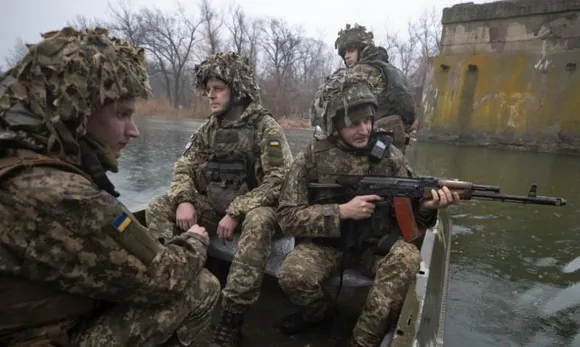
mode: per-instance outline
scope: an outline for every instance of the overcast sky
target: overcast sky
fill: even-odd
[[[408,21],[418,17],[426,10],[434,8],[440,13],[444,7],[449,7],[456,3],[469,2],[461,0],[393,0],[389,1],[379,0],[284,0],[211,0],[212,6],[226,10],[230,4],[238,4],[249,14],[254,16],[283,18],[290,24],[302,26],[307,34],[314,36],[321,35],[329,45],[333,44],[339,29],[347,23],[359,23],[375,31],[375,37],[381,37],[387,31],[405,33]],[[106,18],[108,11],[108,3],[118,3],[114,0],[4,0],[0,16],[0,65],[4,65],[4,57],[8,55],[19,35],[26,42],[37,42],[40,38],[39,33],[61,28],[77,15]],[[131,0],[132,5],[136,8],[143,6],[159,8],[163,10],[172,10],[176,1],[150,0]],[[182,0],[187,12],[198,15],[199,0]],[[489,1],[474,0],[475,4]]]

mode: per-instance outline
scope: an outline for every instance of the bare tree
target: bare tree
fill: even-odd
[[[268,24],[264,29],[264,35],[261,47],[263,50],[265,67],[266,71],[278,78],[282,79],[293,76],[295,68],[295,63],[298,59],[301,40],[301,34],[297,31],[289,27],[284,21],[277,19],[271,19]]]
[[[264,19],[250,16],[239,6],[232,6],[227,14],[227,18],[215,8],[209,0],[202,0],[196,16],[186,13],[179,2],[174,10],[166,12],[154,7],[134,7],[131,0],[115,0],[109,4],[108,16],[101,18],[77,16],[68,21],[68,25],[78,29],[100,26],[109,29],[111,34],[129,41],[132,45],[146,49],[147,66],[154,97],[164,99],[175,107],[188,104],[195,100],[191,84],[191,69],[196,62],[223,49],[232,50],[249,58],[261,86],[265,104],[276,116],[305,115],[316,90],[325,77],[332,72],[337,56],[332,48],[319,38],[305,36],[300,27],[291,26],[281,19],[274,18]],[[5,68],[11,66],[28,52],[22,39],[18,38],[6,62]]]
[[[225,25],[228,30],[230,38],[228,45],[229,49],[239,54],[245,55],[250,61],[254,69],[256,68],[258,54],[258,50],[263,29],[263,22],[252,18],[247,15],[240,6],[236,5],[229,8],[229,19]]]
[[[109,28],[109,23],[99,19],[94,18],[90,18],[83,15],[78,15],[72,20],[67,21],[67,25],[72,27],[77,30],[99,27],[105,28]]]
[[[6,68],[10,68],[17,64],[28,52],[28,49],[23,39],[20,36],[16,38],[15,43],[9,52],[5,59]]]
[[[389,56],[389,61],[394,65],[400,68],[404,75],[409,79],[416,69],[418,60],[418,41],[412,34],[408,40],[402,40],[396,32],[395,34],[387,34],[384,47],[387,51]],[[411,28],[411,24],[409,24],[409,28]]]
[[[247,34],[248,26],[248,20],[247,16],[243,10],[239,5],[235,5],[230,7],[229,11],[229,21],[225,25],[230,35],[229,45],[229,49],[239,54],[246,54],[247,50],[248,42]]]
[[[421,56],[426,57],[433,57],[440,53],[441,43],[442,26],[440,20],[440,16],[436,10],[433,8],[430,10],[426,10],[416,22],[410,25],[409,33],[418,43],[420,47]]]
[[[128,41],[135,46],[141,46],[145,43],[146,33],[143,23],[143,19],[140,13],[132,10],[132,5],[130,0],[118,0],[117,4],[113,6],[109,2],[109,12],[111,17],[107,26],[112,32]]]
[[[328,45],[326,45],[322,39],[304,38],[299,47],[297,62],[298,79],[303,83],[320,82],[324,77],[332,72],[329,64],[332,60],[333,52]]]
[[[202,0],[201,7],[201,21],[203,26],[204,36],[204,50],[207,55],[211,55],[216,53],[220,51],[221,43],[221,28],[223,25],[223,19],[221,15],[211,7],[209,0]]]
[[[183,99],[185,88],[187,84],[187,72],[192,60],[194,49],[198,42],[196,35],[200,22],[192,20],[192,16],[186,14],[180,5],[177,10],[171,13],[164,13],[157,9],[141,9],[140,14],[145,35],[144,45],[153,56],[152,63],[162,76],[167,98],[173,106],[178,106]]]
[[[298,48],[298,53],[294,68],[294,81],[298,87],[297,90],[298,97],[294,104],[298,109],[294,111],[296,115],[302,118],[307,118],[309,106],[319,86],[323,81],[326,76],[332,73],[332,63],[334,56],[334,51],[320,39],[310,38],[303,38]]]
[[[263,39],[261,43],[263,58],[263,66],[265,74],[265,81],[267,84],[267,92],[272,107],[277,114],[296,114],[295,107],[292,107],[297,96],[296,76],[297,68],[296,64],[299,57],[302,37],[299,31],[288,26],[284,21],[277,19],[271,19],[265,27]]]
[[[248,49],[246,54],[249,58],[252,65],[255,71],[257,69],[258,59],[260,48],[263,39],[264,25],[264,21],[260,19],[252,19],[247,27]]]
[[[428,82],[428,75],[432,64],[432,60],[440,51],[442,26],[438,15],[434,8],[430,10],[426,10],[418,20],[409,24],[409,40],[415,42],[417,46],[417,55],[415,67],[411,74],[409,79],[415,99],[416,108],[422,115],[423,109],[422,97],[425,87]]]

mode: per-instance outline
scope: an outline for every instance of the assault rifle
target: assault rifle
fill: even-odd
[[[420,198],[431,199],[432,195],[431,190],[441,188],[445,186],[453,192],[457,193],[462,200],[476,199],[529,204],[560,206],[566,205],[566,200],[562,198],[537,195],[537,184],[532,184],[527,196],[500,194],[500,186],[475,184],[471,182],[426,177],[422,178],[409,178],[366,175],[364,176],[341,176],[337,178],[336,183],[309,183],[309,189],[335,189],[343,191],[338,196],[376,195],[386,198],[391,198],[396,216],[403,239],[408,242],[413,242],[422,236],[423,232],[418,229],[414,219],[410,199]],[[387,253],[394,241],[389,235],[378,241],[378,254],[383,255]],[[359,233],[352,233],[346,238],[355,238],[345,242],[359,245],[366,236]],[[384,205],[387,201],[377,202],[377,206]],[[377,211],[375,210],[371,219],[375,219]]]
[[[308,187],[316,189],[344,189],[346,195],[368,195],[373,194],[388,198],[398,197],[411,198],[423,198],[430,199],[432,195],[431,190],[446,186],[453,192],[457,192],[462,200],[476,199],[527,204],[562,206],[566,205],[566,200],[562,198],[537,195],[537,184],[532,184],[527,196],[500,194],[500,186],[475,184],[471,182],[426,177],[419,178],[386,177],[369,175],[363,176],[341,176],[337,178],[336,183],[310,183]]]

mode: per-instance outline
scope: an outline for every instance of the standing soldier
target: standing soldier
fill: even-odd
[[[147,222],[161,230],[174,230],[178,234],[198,222],[224,241],[232,240],[233,232],[241,230],[237,251],[232,263],[223,294],[223,311],[221,319],[214,333],[211,347],[236,346],[240,337],[244,314],[258,299],[264,272],[270,254],[272,237],[279,228],[276,220],[275,211],[283,179],[292,160],[292,155],[283,130],[277,122],[262,105],[258,85],[247,59],[233,52],[221,52],[209,57],[196,68],[194,85],[196,89],[207,95],[211,110],[211,116],[192,136],[183,154],[175,164],[173,176],[168,194],[153,198],[147,209]]]
[[[373,32],[367,32],[366,27],[355,24],[352,28],[348,23],[345,28],[340,30],[334,45],[339,55],[344,61],[346,66],[354,72],[363,75],[371,84],[379,106],[375,116],[375,128],[380,128],[393,132],[393,144],[404,153],[409,141],[410,128],[416,118],[413,98],[410,93],[406,79],[402,72],[388,61],[388,54],[384,48],[376,46],[373,41]]]
[[[184,233],[161,244],[117,199],[119,195],[104,172],[118,172],[117,159],[129,140],[140,135],[133,119],[136,98],[149,96],[150,89],[143,50],[137,50],[126,42],[110,37],[105,29],[77,31],[69,27],[44,34],[40,43],[27,46],[28,53],[0,78],[0,293],[0,346],[190,346],[209,324],[212,312],[219,298],[220,282],[204,266],[209,238],[204,228],[194,224]]]
[[[314,126],[320,126],[326,137],[312,140],[304,152],[297,155],[286,178],[280,197],[277,213],[280,225],[285,234],[296,237],[298,245],[286,258],[279,269],[278,278],[281,288],[300,312],[284,317],[280,326],[282,333],[293,334],[305,331],[330,320],[334,312],[329,294],[323,290],[323,282],[342,268],[354,266],[362,268],[365,274],[374,279],[365,305],[354,329],[350,346],[378,347],[387,330],[389,314],[400,311],[409,286],[420,267],[420,252],[416,246],[403,240],[401,230],[410,228],[424,231],[436,224],[437,209],[459,201],[459,196],[446,188],[432,191],[432,199],[404,200],[403,210],[413,217],[402,221],[393,219],[393,202],[376,195],[356,196],[349,201],[340,191],[309,188],[309,183],[334,183],[339,175],[367,175],[410,177],[411,173],[402,153],[388,142],[389,137],[373,130],[372,126],[377,106],[376,100],[367,81],[350,71],[327,79],[319,99],[314,101],[311,117]]]

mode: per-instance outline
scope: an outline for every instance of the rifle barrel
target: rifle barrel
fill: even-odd
[[[510,202],[526,204],[546,205],[557,206],[564,206],[567,202],[564,198],[544,196],[534,196],[536,197],[528,196],[517,195],[497,194],[489,194],[473,193],[471,196],[472,199],[489,200],[494,200],[504,202]]]

